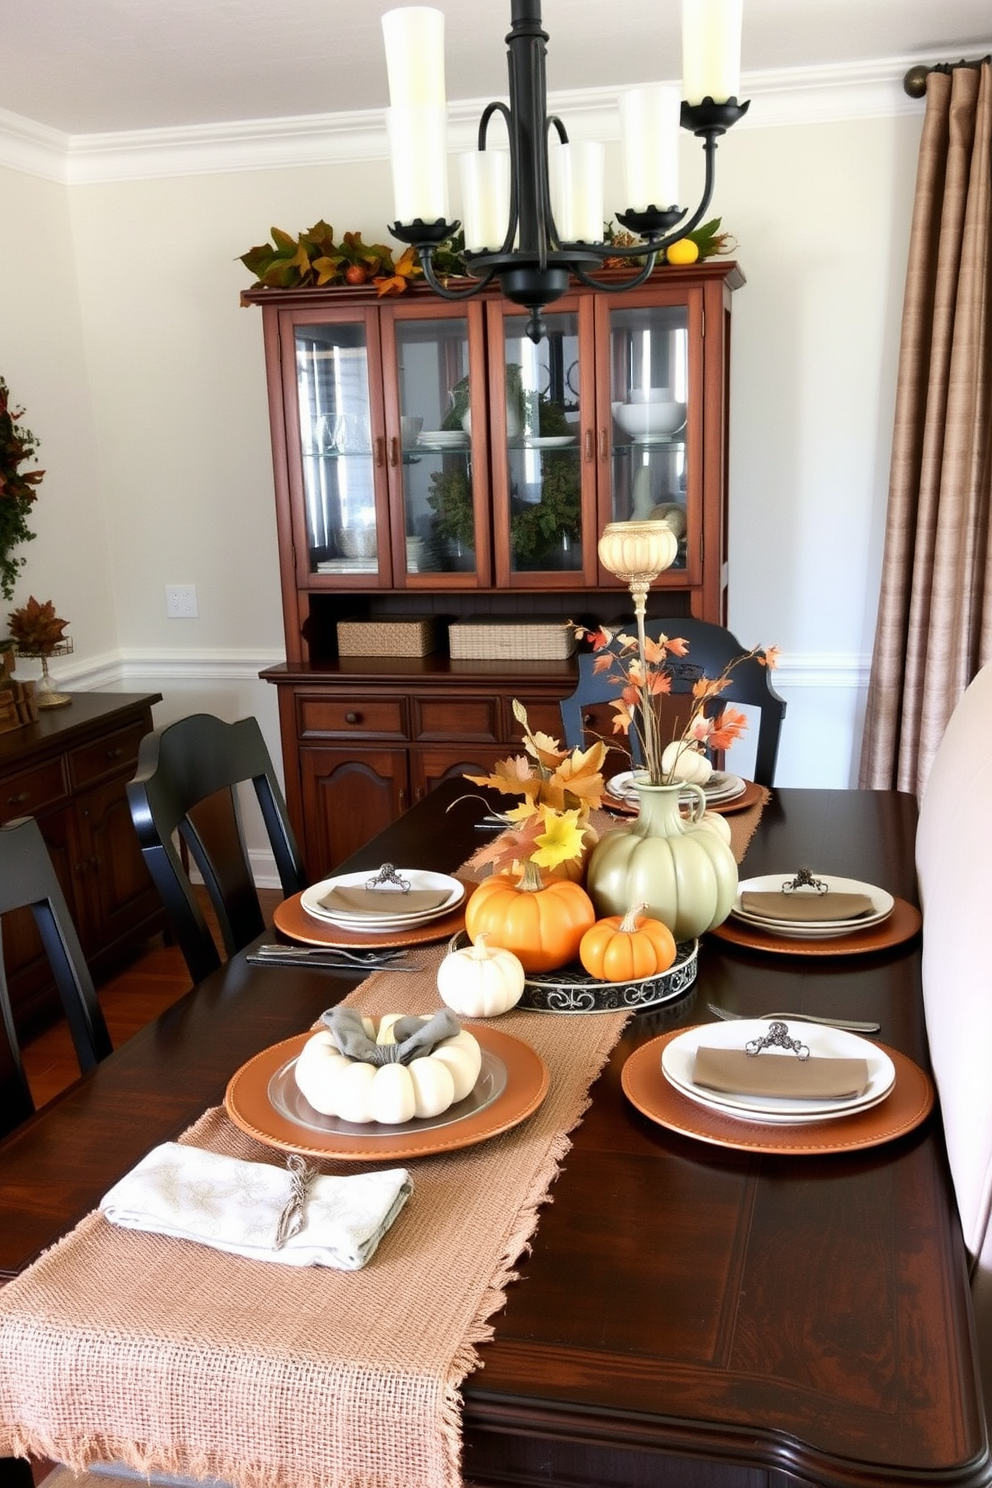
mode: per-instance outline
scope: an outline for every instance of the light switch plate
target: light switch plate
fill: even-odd
[[[166,613],[169,618],[198,618],[197,599],[195,585],[166,585]]]

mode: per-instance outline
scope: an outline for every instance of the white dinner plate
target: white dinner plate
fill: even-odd
[[[865,894],[873,904],[872,914],[836,921],[811,920],[807,921],[785,920],[759,915],[742,908],[742,893],[747,892],[779,892],[791,876],[787,873],[762,876],[740,882],[731,913],[734,917],[749,925],[777,936],[799,939],[830,938],[851,933],[878,924],[892,913],[895,901],[892,895],[877,886],[836,876],[816,876],[828,886],[828,891]],[[795,891],[796,896],[816,898],[816,890],[804,888]]]
[[[470,443],[470,436],[462,430],[432,430],[430,431],[422,431],[418,437],[417,444],[423,446],[448,447],[467,447]]]
[[[577,436],[573,435],[565,436],[527,436],[524,440],[524,447],[536,449],[548,449],[572,447],[577,444]]]
[[[306,913],[323,923],[332,923],[349,929],[373,932],[380,930],[408,928],[449,914],[464,896],[465,888],[460,881],[447,875],[421,870],[400,869],[396,871],[416,890],[432,890],[447,893],[444,903],[429,911],[411,912],[402,910],[403,894],[398,890],[384,890],[390,897],[390,903],[384,905],[382,915],[360,915],[328,910],[320,902],[336,887],[363,887],[376,876],[374,871],[363,871],[335,876],[311,886],[301,894],[300,903]]]
[[[894,1064],[885,1052],[869,1040],[849,1032],[792,1019],[785,1020],[790,1035],[808,1045],[812,1057],[865,1058],[868,1069],[868,1085],[862,1096],[836,1099],[804,1100],[717,1092],[695,1084],[692,1078],[696,1049],[701,1045],[714,1048],[743,1049],[748,1041],[767,1035],[771,1019],[743,1019],[691,1027],[666,1045],[662,1054],[662,1070],[667,1080],[691,1100],[727,1115],[770,1124],[796,1124],[826,1120],[862,1111],[886,1098],[895,1080]],[[774,1048],[762,1050],[755,1058],[798,1058],[793,1051]]]
[[[727,802],[734,799],[746,790],[748,784],[742,777],[724,772],[714,771],[709,780],[703,788],[707,803],[717,804]],[[621,800],[626,804],[637,806],[639,799],[634,783],[635,771],[624,771],[608,779],[606,786],[607,793]],[[683,794],[686,800],[695,800],[693,792],[687,791]]]

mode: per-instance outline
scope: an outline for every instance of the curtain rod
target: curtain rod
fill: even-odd
[[[965,67],[977,70],[984,62],[989,61],[990,57],[986,57],[970,60],[963,59],[955,63],[941,63],[928,66],[921,63],[909,69],[904,76],[903,83],[905,93],[914,98],[921,98],[925,96],[928,76],[933,72],[948,74],[957,68]]]

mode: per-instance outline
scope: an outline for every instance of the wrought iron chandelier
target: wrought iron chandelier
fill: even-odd
[[[477,151],[460,159],[466,260],[473,283],[453,289],[436,275],[432,256],[463,224],[448,217],[443,12],[415,5],[382,16],[391,99],[387,114],[397,219],[389,229],[394,237],[416,249],[426,281],[438,295],[451,301],[475,296],[497,277],[505,297],[530,310],[526,333],[537,343],[546,331],[541,310],[567,292],[571,275],[595,289],[630,290],[647,280],[661,251],[700,223],[713,194],[717,140],[745,114],[749,102],[738,102],[742,0],[683,0],[683,90],[655,85],[629,90],[620,97],[621,135],[628,206],[616,219],[642,241],[630,247],[604,242],[603,147],[586,142],[571,144],[561,119],[548,115],[545,60],[548,35],[543,29],[540,0],[511,0],[511,29],[507,36],[510,103],[490,102],[480,118]],[[703,141],[706,172],[701,200],[693,213],[677,205],[679,125]],[[592,275],[607,258],[644,259],[637,273],[623,282],[602,283]],[[504,119],[510,148],[487,148],[489,123],[497,113]]]

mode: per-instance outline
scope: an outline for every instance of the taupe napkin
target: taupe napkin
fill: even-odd
[[[864,894],[829,891],[825,894],[743,891],[741,895],[741,906],[744,911],[766,918],[787,921],[828,921],[854,919],[874,912],[874,905],[870,897]]]
[[[450,896],[450,890],[434,890],[430,889],[402,891],[394,889],[372,890],[359,886],[342,886],[338,885],[318,903],[330,911],[343,911],[353,915],[367,915],[371,917],[393,916],[399,914],[425,913],[443,905]]]
[[[693,1075],[693,1084],[727,1093],[800,1099],[839,1098],[864,1094],[869,1078],[866,1059],[811,1056],[803,1061],[793,1054],[760,1053],[752,1056],[740,1050],[699,1046],[696,1051]]]

